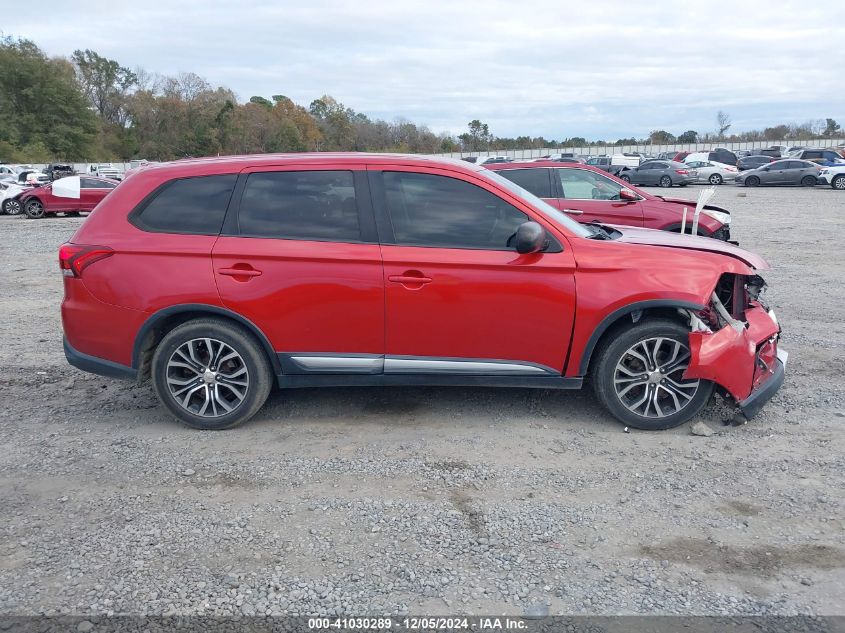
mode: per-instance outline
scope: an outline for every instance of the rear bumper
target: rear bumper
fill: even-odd
[[[133,368],[100,358],[88,355],[78,351],[71,346],[65,337],[63,343],[65,355],[68,363],[77,368],[87,372],[109,377],[122,379],[135,380],[138,372]]]
[[[738,403],[738,407],[746,419],[752,419],[762,408],[777,392],[783,384],[785,379],[785,366],[780,357],[776,361],[772,376],[767,380],[755,391],[746,399]]]

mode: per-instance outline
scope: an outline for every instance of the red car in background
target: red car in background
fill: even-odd
[[[597,222],[657,229],[680,233],[684,208],[688,209],[686,232],[690,232],[696,202],[651,194],[595,167],[577,164],[533,162],[484,165],[488,169],[493,170],[582,223]],[[707,204],[699,217],[697,234],[727,241],[730,237],[730,213],[722,208]]]
[[[53,183],[32,189],[21,195],[20,200],[23,210],[27,217],[34,219],[42,218],[47,214],[57,213],[74,214],[92,211],[99,202],[119,184],[119,182],[103,178],[84,176],[73,176],[52,182]],[[78,197],[68,197],[64,195],[57,195],[53,188],[65,188],[78,191]],[[72,180],[78,180],[79,184],[75,187],[75,182],[68,184]]]

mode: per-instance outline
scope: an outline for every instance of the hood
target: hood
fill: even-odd
[[[628,226],[613,226],[623,234],[617,241],[628,243],[648,245],[716,253],[735,258],[757,270],[766,270],[771,269],[767,261],[760,256],[723,241],[707,237],[693,236],[652,229],[637,228]]]
[[[696,201],[664,196],[654,196],[657,198],[665,202],[676,204],[688,207],[691,213],[695,210],[697,203]],[[704,205],[704,209],[706,209],[720,212],[730,214],[730,211],[721,207],[707,204],[708,205]]]

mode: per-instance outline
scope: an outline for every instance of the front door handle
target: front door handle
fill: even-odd
[[[253,268],[247,264],[237,264],[232,267],[218,269],[218,274],[232,277],[239,281],[245,281],[250,278],[262,275],[262,271]]]
[[[394,276],[389,276],[388,280],[395,283],[408,284],[426,284],[432,282],[432,279],[427,277],[423,277],[400,275],[396,275]]]
[[[573,215],[580,215],[584,213],[582,210],[572,209],[564,209],[563,212]]]
[[[413,286],[413,289],[418,289],[424,285],[432,282],[432,279],[424,275],[419,270],[409,270],[400,275],[392,275],[388,276],[388,281],[401,284],[406,287]]]

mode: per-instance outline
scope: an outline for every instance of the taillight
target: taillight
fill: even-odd
[[[69,243],[65,243],[60,247],[59,254],[59,263],[63,275],[69,277],[80,277],[84,269],[91,264],[102,259],[109,257],[115,253],[112,248],[102,246],[80,245]]]
[[[689,173],[689,171],[685,169],[679,169],[675,170],[677,174],[684,175],[688,175]]]
[[[726,168],[725,166],[725,170],[730,172],[734,172],[738,171],[736,167],[728,166]]]

